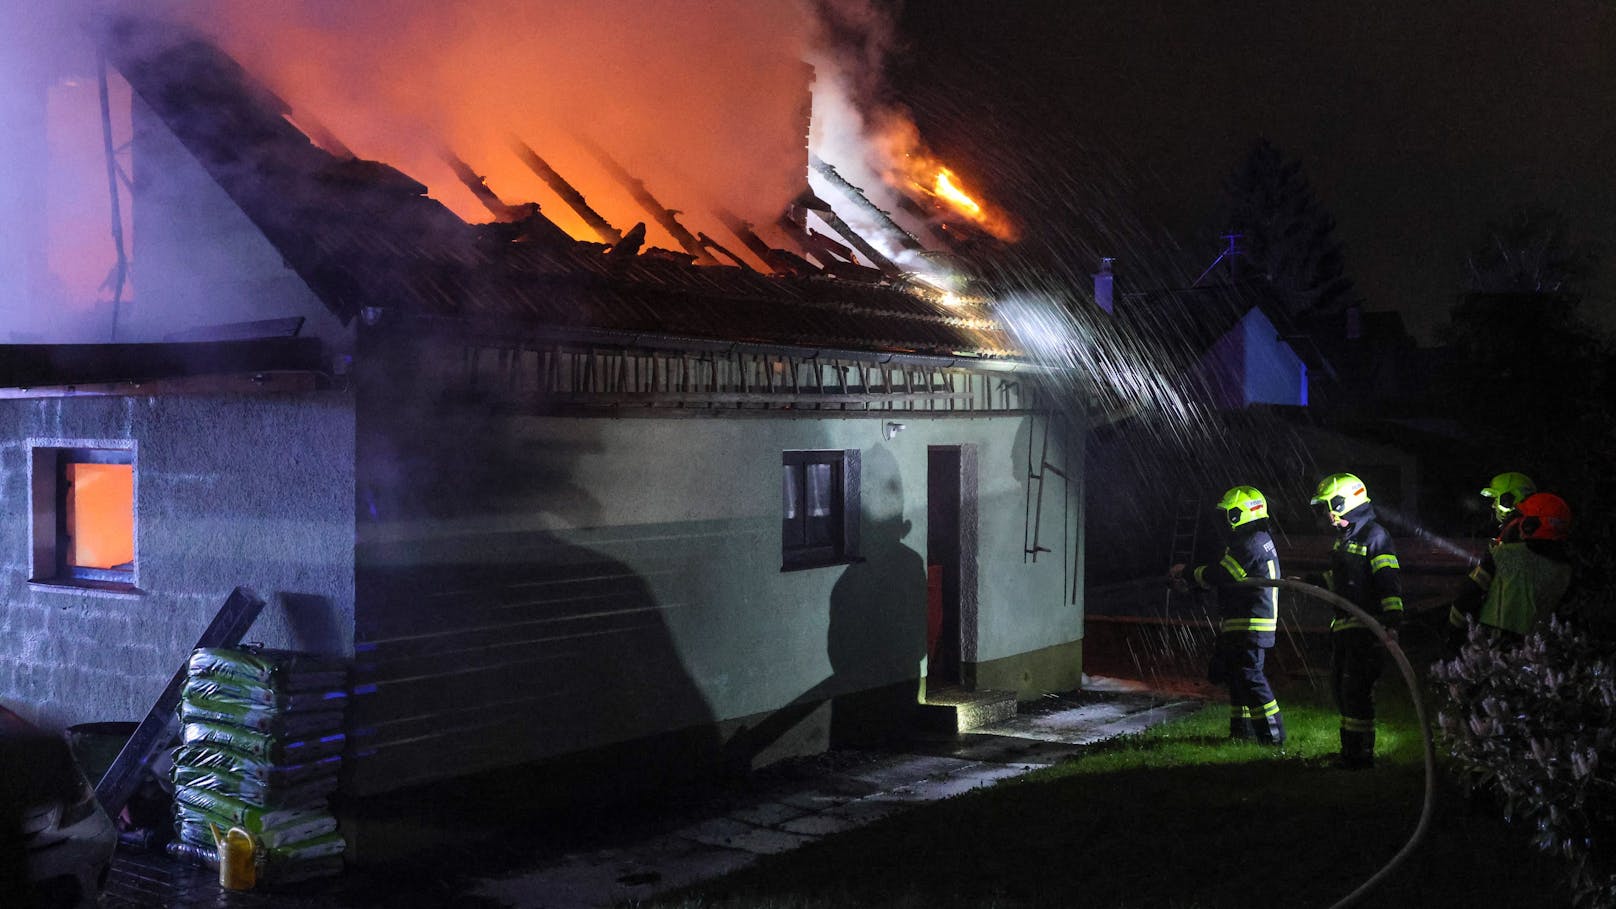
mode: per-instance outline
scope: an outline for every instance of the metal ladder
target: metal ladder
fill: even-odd
[[[1197,501],[1191,497],[1181,497],[1175,511],[1170,549],[1169,565],[1182,563],[1189,567],[1195,554],[1202,509]],[[1164,607],[1168,606],[1172,593],[1170,587],[1164,595]]]

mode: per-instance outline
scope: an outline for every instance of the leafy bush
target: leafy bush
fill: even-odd
[[[1471,785],[1496,794],[1508,822],[1527,826],[1537,848],[1567,859],[1577,906],[1616,906],[1616,862],[1607,853],[1616,839],[1616,663],[1609,645],[1593,639],[1567,623],[1554,618],[1546,628],[1517,643],[1498,642],[1476,625],[1458,656],[1433,666],[1432,677],[1445,685],[1446,702],[1438,717],[1441,735]]]

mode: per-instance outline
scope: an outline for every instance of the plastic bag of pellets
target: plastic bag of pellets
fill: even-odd
[[[216,677],[237,682],[289,691],[342,688],[346,685],[348,676],[347,664],[343,660],[303,653],[265,648],[240,649],[218,648],[199,648],[191,654],[187,673],[189,677]]]
[[[193,697],[186,695],[180,703],[180,721],[202,720],[229,724],[283,738],[303,738],[341,731],[345,715],[339,710],[288,713],[273,707],[227,697]]]
[[[272,789],[284,789],[326,777],[334,777],[340,768],[342,757],[335,754],[296,764],[276,764],[253,758],[246,754],[222,747],[207,745],[184,745],[170,752],[174,766],[184,766],[200,771],[220,771],[240,776],[250,785]]]
[[[227,748],[268,764],[284,765],[316,760],[332,754],[340,754],[346,744],[346,736],[339,732],[303,739],[286,739],[228,724],[202,720],[186,721],[182,726],[181,745],[214,745]]]
[[[204,699],[230,699],[274,709],[282,712],[339,711],[345,708],[349,694],[344,688],[328,689],[286,690],[219,676],[198,676],[188,678],[182,690],[182,698],[189,700]]]
[[[230,795],[257,806],[273,806],[280,808],[323,806],[329,797],[339,786],[335,773],[307,780],[298,784],[276,786],[268,785],[242,775],[222,770],[212,770],[176,764],[171,772],[174,785]]]
[[[175,792],[176,822],[181,825],[189,821],[203,824],[214,823],[224,830],[238,825],[252,834],[265,848],[274,848],[315,838],[336,831],[336,818],[326,808],[263,809],[221,794],[180,787]]]

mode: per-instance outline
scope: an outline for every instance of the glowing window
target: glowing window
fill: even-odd
[[[789,451],[782,454],[782,567],[788,570],[847,563],[857,558],[857,522],[859,510],[858,484],[859,478],[858,451]]]
[[[133,464],[83,463],[71,462],[64,464],[64,533],[66,540],[63,562],[66,569],[132,570],[134,554],[133,525]]]
[[[37,448],[33,449],[34,476],[34,581],[81,586],[133,587],[135,579],[134,462],[132,450],[88,448]]]

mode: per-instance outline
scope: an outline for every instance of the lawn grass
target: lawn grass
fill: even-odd
[[[1382,722],[1375,770],[1354,772],[1334,768],[1339,720],[1323,694],[1307,684],[1281,694],[1291,738],[1282,753],[1227,740],[1227,705],[1214,702],[1191,716],[1101,746],[1062,764],[939,803],[923,806],[755,865],[655,903],[668,908],[817,909],[824,907],[1062,907],[1199,909],[1330,906],[1381,867],[1406,841],[1417,821],[1424,785],[1420,740],[1410,704],[1394,678],[1382,686]],[[1535,852],[1489,808],[1467,801],[1439,765],[1437,809],[1424,843],[1396,874],[1359,904],[1380,907],[1567,906],[1557,863]]]

